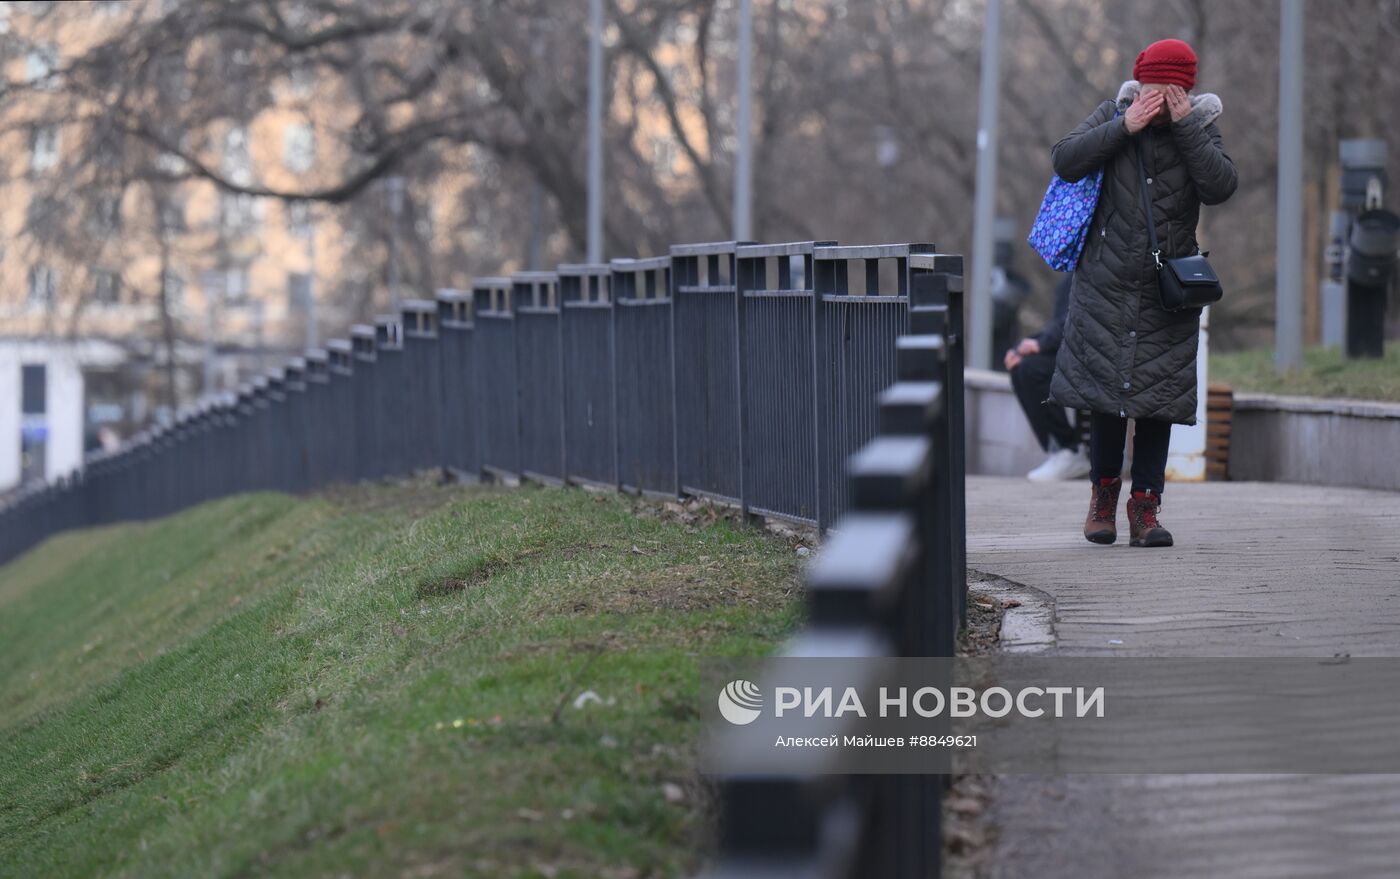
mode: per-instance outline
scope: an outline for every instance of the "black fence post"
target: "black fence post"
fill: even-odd
[[[817,525],[822,505],[818,464],[820,433],[817,410],[818,355],[816,339],[817,297],[814,291],[813,258],[814,248],[834,245],[827,241],[764,245],[744,245],[736,248],[736,281],[740,315],[740,403],[742,415],[743,512]]]
[[[946,467],[957,477],[948,484],[948,495],[940,497],[940,515],[946,523],[946,559],[949,581],[956,594],[956,605],[960,622],[966,619],[966,548],[965,455],[966,434],[965,411],[963,305],[963,265],[962,256],[930,253],[911,257],[912,295],[911,319],[914,333],[939,333],[945,338],[946,354],[940,379],[947,393]]]
[[[401,308],[404,367],[402,397],[406,405],[405,424],[411,428],[411,434],[406,437],[407,458],[405,462],[405,473],[421,471],[440,471],[443,466],[442,437],[442,387],[440,341],[438,322],[438,303],[432,300],[410,299],[402,303]]]
[[[615,374],[616,370],[616,349],[613,303],[608,264],[566,264],[558,266],[562,359],[564,384],[563,401],[566,480],[570,482],[615,487],[619,483],[617,454]]]
[[[479,379],[474,360],[474,339],[471,294],[465,291],[444,289],[437,292],[441,359],[442,393],[442,444],[444,465],[456,478],[477,481],[480,477],[479,435],[482,417],[478,400]]]
[[[562,484],[564,476],[563,360],[558,277],[554,272],[521,272],[512,276],[516,363],[520,428],[520,472],[523,477],[546,483]]]
[[[517,366],[515,312],[513,286],[509,278],[481,278],[473,283],[474,337],[482,424],[481,439],[482,472],[496,481],[513,482],[518,481],[521,467],[519,385]]]
[[[376,369],[378,365],[377,335],[374,327],[365,323],[351,326],[351,340],[354,364],[352,384],[356,425],[356,441],[355,476],[359,481],[378,479],[384,472],[384,457],[381,451],[380,428],[383,417],[378,405]]]
[[[675,450],[678,442],[677,411],[684,406],[678,396],[672,289],[672,261],[669,256],[644,259],[615,259],[610,265],[609,294],[613,302],[615,362],[614,366],[615,428],[618,483],[621,490],[674,498],[678,496]]]
[[[673,291],[676,406],[677,467],[681,492],[737,504],[742,503],[744,480],[742,453],[741,364],[739,345],[739,300],[736,283],[736,248],[751,241],[674,245],[670,254],[675,280]]]

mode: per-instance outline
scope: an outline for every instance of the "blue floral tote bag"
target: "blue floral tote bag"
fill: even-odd
[[[1048,187],[1027,241],[1053,270],[1066,272],[1074,271],[1084,248],[1088,232],[1097,204],[1102,186],[1103,172],[1102,168],[1071,184],[1055,175]]]
[[[1099,169],[1072,184],[1055,175],[1046,190],[1040,209],[1027,240],[1053,270],[1068,272],[1074,271],[1083,251],[1102,187],[1103,169]]]

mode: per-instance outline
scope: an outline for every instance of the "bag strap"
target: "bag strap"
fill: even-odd
[[[1155,222],[1150,197],[1147,186],[1147,176],[1143,159],[1142,140],[1147,135],[1143,134],[1139,135],[1135,147],[1137,162],[1140,174],[1140,195],[1146,215],[1150,249],[1156,266],[1160,271],[1162,266],[1161,251],[1155,232]]]

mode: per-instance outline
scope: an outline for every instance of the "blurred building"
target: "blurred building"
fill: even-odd
[[[64,123],[72,105],[59,106],[53,89],[39,87],[0,98],[0,165],[5,166],[0,213],[0,493],[26,477],[57,476],[80,465],[82,452],[169,414],[172,382],[179,405],[192,404],[201,394],[231,389],[252,373],[344,329],[382,286],[348,268],[347,251],[358,244],[336,207],[231,193],[197,176],[177,183],[142,180],[129,156],[109,155],[104,146],[83,142],[87,129]],[[343,145],[322,133],[329,127],[345,128],[339,105],[308,77],[292,75],[274,85],[272,106],[241,124],[230,122],[190,150],[235,183],[289,190],[313,186],[345,160]],[[127,23],[136,5],[98,3],[0,3],[0,59],[7,82],[39,83]],[[96,178],[107,161],[123,183],[100,197],[79,188],[75,163]],[[180,69],[170,70],[168,100],[174,115],[189,94]],[[402,205],[403,179],[381,181],[379,197],[387,211]],[[179,174],[188,167],[173,153],[154,156],[159,170]],[[345,292],[356,287],[370,291],[356,300]],[[90,208],[80,220],[76,205]]]

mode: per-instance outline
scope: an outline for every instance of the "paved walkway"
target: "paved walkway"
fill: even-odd
[[[968,483],[968,566],[1044,591],[1053,600],[1058,652],[1079,655],[1267,656],[1400,655],[1400,493],[1255,483],[1169,484],[1161,516],[1178,545],[1162,551],[1127,547],[1125,517],[1120,505],[1120,541],[1112,547],[1091,546],[1080,535],[1090,493],[1086,480],[1045,486],[1018,479],[971,477]],[[992,876],[1089,879],[1100,877],[1400,877],[1400,776],[1156,776],[1003,777],[997,784],[994,812],[998,833]]]

